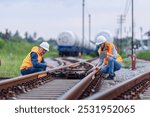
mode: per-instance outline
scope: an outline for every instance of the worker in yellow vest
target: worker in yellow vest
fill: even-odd
[[[49,52],[49,44],[47,42],[43,42],[38,46],[36,46],[31,49],[31,52],[29,52],[25,59],[23,61],[22,65],[20,67],[20,71],[22,75],[25,75],[33,73],[42,71],[46,70],[46,67],[52,68],[53,66],[49,64],[44,61],[43,56],[48,50]]]
[[[108,36],[102,34],[102,35],[97,36],[96,39],[96,45],[100,46],[99,47],[98,52],[100,60],[99,58],[99,64],[100,66],[103,62],[104,66],[103,68],[102,66],[101,72],[108,74],[110,75],[106,78],[109,80],[114,80],[115,74],[114,72],[121,69],[122,65],[122,58],[118,53],[114,44],[110,42],[107,41]]]

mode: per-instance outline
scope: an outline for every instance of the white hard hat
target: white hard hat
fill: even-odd
[[[46,50],[49,51],[49,44],[47,42],[43,42],[40,44],[40,48],[41,47]]]
[[[96,39],[96,45],[99,45],[107,41],[106,37],[102,36],[98,36]]]
[[[97,34],[95,38],[95,42],[98,42],[96,41],[98,37],[103,36],[108,42],[112,42],[113,44],[113,37],[111,32],[107,30],[103,31]]]

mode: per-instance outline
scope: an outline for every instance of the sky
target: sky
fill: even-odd
[[[35,31],[37,33],[37,37],[43,37],[46,39],[53,38],[57,38],[58,34],[64,31],[69,30],[75,32],[78,36],[78,37],[82,38],[82,4],[83,0],[0,0],[0,31],[5,33],[5,29],[7,29],[14,33],[18,30],[21,36],[24,36],[25,32],[27,32],[32,35]],[[89,38],[89,20],[88,15],[91,14],[91,37],[92,41],[99,32],[107,30],[112,33],[113,36],[116,36],[117,30],[120,26],[119,21],[120,15],[125,15],[123,23],[123,36],[131,35],[131,0],[85,0],[85,16],[84,14],[85,20],[85,38]],[[143,29],[142,34],[150,30],[150,0],[134,0],[134,11],[135,37],[140,38],[141,34],[140,27]]]

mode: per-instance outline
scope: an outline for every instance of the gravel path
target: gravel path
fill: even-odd
[[[133,78],[133,77],[143,73],[148,72],[150,71],[150,61],[137,60],[136,67],[136,69],[134,70],[129,69],[121,68],[121,70],[117,71],[116,74],[115,80],[119,81],[123,81],[128,79]]]
[[[115,72],[116,76],[114,79],[114,81],[112,80],[104,80],[103,84],[100,88],[99,92],[101,92],[110,88],[122,82],[134,77],[143,73],[148,72],[150,71],[150,61],[137,60],[136,67],[136,69],[134,70],[129,69],[121,68],[121,70]]]

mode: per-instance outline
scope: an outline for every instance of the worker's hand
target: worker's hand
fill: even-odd
[[[46,63],[47,67],[52,68],[54,67],[48,63]]]

